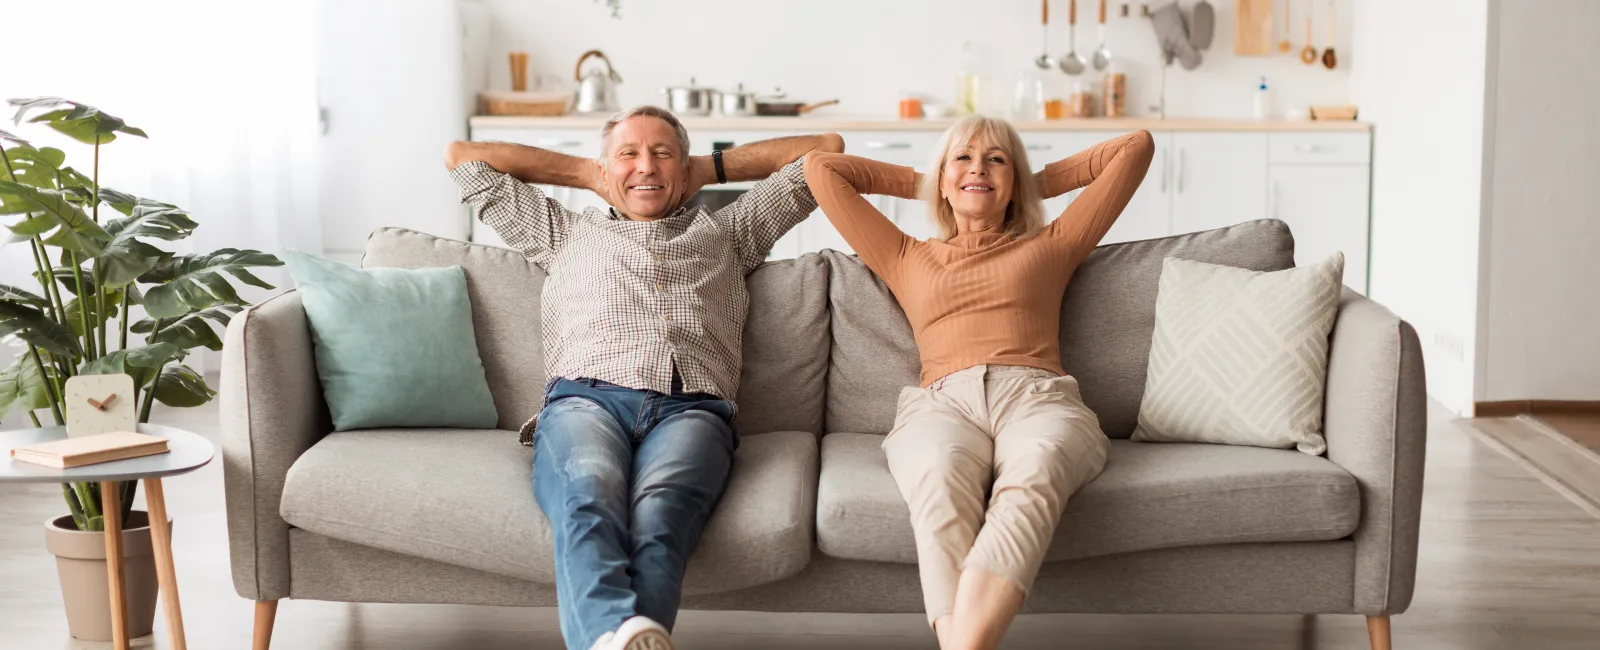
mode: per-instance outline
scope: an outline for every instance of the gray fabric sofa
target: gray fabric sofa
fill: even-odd
[[[1383,307],[1347,289],[1333,334],[1326,407],[1327,456],[1255,448],[1129,442],[1143,389],[1161,261],[1167,255],[1269,271],[1292,266],[1293,241],[1286,224],[1258,221],[1209,232],[1101,247],[1090,256],[1068,288],[1061,326],[1063,362],[1113,441],[1106,471],[1071,500],[1025,611],[1097,613],[1290,613],[1367,615],[1375,636],[1387,638],[1388,615],[1405,611],[1413,595],[1426,427],[1422,357],[1415,330]],[[258,602],[258,632],[269,636],[277,599],[554,606],[550,531],[531,491],[531,449],[518,444],[515,430],[537,410],[545,382],[538,326],[543,272],[514,252],[394,228],[373,233],[363,264],[387,267],[464,266],[469,280],[477,340],[499,414],[498,430],[368,430],[333,433],[315,372],[310,333],[298,295],[291,292],[244,311],[228,328],[221,391],[227,507],[234,581],[238,594]],[[737,427],[742,438],[733,475],[688,570],[687,609],[826,612],[919,612],[922,605],[907,507],[895,489],[878,441],[891,425],[898,389],[917,382],[917,357],[909,326],[888,290],[853,256],[827,251],[763,265],[753,273]]]

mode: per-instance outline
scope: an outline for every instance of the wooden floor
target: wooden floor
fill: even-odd
[[[1544,413],[1537,413],[1534,418],[1589,450],[1600,453],[1600,414]]]
[[[1600,454],[1587,448],[1550,426],[1546,421],[1546,416],[1524,416],[1503,418],[1478,418],[1464,422],[1465,426],[1482,434],[1485,442],[1501,451],[1594,515],[1600,516]]]
[[[1600,522],[1501,452],[1435,410],[1430,435],[1418,587],[1412,610],[1392,621],[1396,650],[1593,650],[1600,647]],[[555,650],[561,647],[554,610],[480,607],[385,605],[282,601],[273,647],[280,650]],[[1354,616],[1099,616],[1043,615],[1020,618],[1004,646],[1011,649],[1101,648],[1366,649],[1365,620]],[[234,595],[229,576],[220,469],[215,463],[199,473],[166,481],[190,648],[201,650],[248,649],[253,604]],[[52,560],[43,547],[42,522],[64,511],[57,486],[0,487],[0,648],[38,650],[102,648],[108,645],[73,642],[67,636]],[[935,649],[921,615],[887,616],[686,612],[679,623],[678,645],[686,650],[770,649],[774,650]],[[157,415],[162,421],[215,435],[215,409]],[[136,641],[136,647],[166,647],[161,633]]]

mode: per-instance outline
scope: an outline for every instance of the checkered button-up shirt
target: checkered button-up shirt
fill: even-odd
[[[715,213],[703,207],[681,208],[663,218],[646,222],[629,221],[610,209],[569,210],[537,189],[478,161],[458,165],[451,174],[461,189],[462,202],[474,206],[480,220],[549,274],[542,293],[541,331],[548,376],[570,378],[588,377],[635,389],[671,393],[674,367],[681,376],[683,391],[707,393],[731,401],[736,395],[742,360],[741,340],[749,297],[743,277],[761,263],[777,240],[811,213],[817,205],[804,180],[803,159],[790,164]]]

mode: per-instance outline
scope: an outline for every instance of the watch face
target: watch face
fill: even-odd
[[[133,379],[125,374],[106,375],[80,375],[69,379],[64,389],[65,414],[69,438],[119,431],[136,431],[137,419]]]

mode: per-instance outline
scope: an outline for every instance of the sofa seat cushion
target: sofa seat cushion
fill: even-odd
[[[519,445],[515,436],[499,430],[379,429],[331,433],[302,455],[288,471],[280,509],[282,517],[293,526],[344,541],[541,583],[554,582],[552,540],[549,523],[533,498],[532,449]],[[685,589],[688,594],[717,593],[765,584],[795,575],[806,566],[812,554],[818,457],[816,437],[809,432],[776,432],[742,437],[727,489],[712,516],[687,571]]]
[[[1141,443],[1113,439],[1105,471],[1071,498],[1046,557],[1047,562],[1175,547],[1254,542],[1324,541],[1344,538],[1356,530],[1361,502],[1356,482],[1350,474],[1328,460],[1294,451],[1184,443]],[[839,559],[915,563],[917,559],[907,505],[897,490],[880,446],[884,436],[873,434],[834,433],[823,437],[817,532],[820,552]]]

